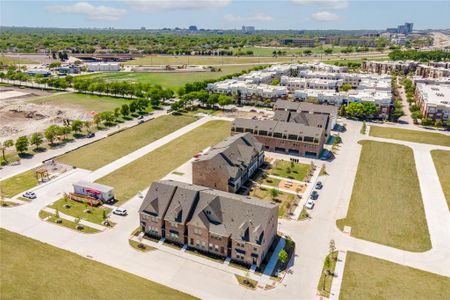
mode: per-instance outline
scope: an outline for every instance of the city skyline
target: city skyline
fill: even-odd
[[[435,1],[431,2],[421,1],[398,1],[390,2],[331,0],[290,0],[278,2],[272,1],[238,1],[224,0],[214,1],[206,0],[196,1],[184,0],[180,1],[124,0],[114,2],[96,1],[2,1],[1,26],[12,26],[76,28],[101,28],[134,29],[144,27],[152,29],[181,27],[187,28],[191,25],[207,29],[240,29],[242,25],[250,25],[260,29],[285,30],[325,30],[329,29],[352,30],[358,29],[383,30],[389,27],[394,27],[405,22],[413,22],[415,29],[450,29],[450,20],[447,15],[450,10],[450,1]]]

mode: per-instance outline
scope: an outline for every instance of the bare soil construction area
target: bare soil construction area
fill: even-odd
[[[81,110],[64,108],[53,105],[39,104],[30,103],[30,101],[55,94],[34,89],[21,89],[13,87],[0,87],[0,140],[15,139],[20,136],[29,135],[35,132],[42,132],[50,125],[55,124],[62,125],[64,119],[72,119],[89,120],[92,116],[85,111]]]

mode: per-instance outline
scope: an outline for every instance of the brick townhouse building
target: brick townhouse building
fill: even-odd
[[[199,185],[232,193],[236,193],[239,189],[254,173],[264,162],[264,146],[252,135],[248,133],[241,133],[227,138],[223,141],[213,146],[209,151],[193,161],[192,165],[193,175],[193,184]]]
[[[225,258],[229,257],[233,260],[242,264],[260,266],[277,234],[278,214],[278,205],[273,202],[263,201],[240,195],[229,193],[200,186],[169,180],[153,182],[139,210],[141,229],[145,234],[158,238],[165,238],[170,241],[182,245],[187,245],[202,252]]]

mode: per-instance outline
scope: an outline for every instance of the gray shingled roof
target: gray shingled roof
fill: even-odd
[[[153,182],[148,191],[139,210],[140,213],[144,211],[148,212],[152,215],[158,217],[163,217],[169,205],[174,192],[176,188],[176,186],[165,184],[158,182]]]
[[[198,158],[194,163],[206,161],[206,160],[213,161],[218,168],[226,168],[227,171],[230,177],[234,178],[239,177],[242,172],[248,167],[254,156],[259,154],[262,151],[263,147],[262,143],[258,142],[250,133],[242,133],[227,138],[214,146],[206,153]]]
[[[294,110],[298,112],[302,111],[304,112],[321,113],[337,115],[338,113],[338,109],[336,106],[330,105],[317,104],[306,102],[298,102],[286,100],[278,99],[274,105],[275,110],[276,109],[287,110]]]
[[[176,216],[178,212],[177,207],[180,207],[180,200],[183,201],[183,209],[189,210],[196,204],[191,218],[186,220],[191,224],[198,227],[207,229],[211,232],[220,235],[243,241],[242,237],[246,229],[248,228],[250,242],[255,243],[260,237],[270,222],[269,222],[273,215],[277,216],[278,204],[253,198],[203,187],[170,180],[158,181],[160,185],[176,186],[176,191],[174,195],[165,219],[172,221]],[[164,191],[160,188],[157,192],[158,195]]]
[[[233,121],[232,127],[240,127],[246,129],[253,129],[264,130],[270,132],[274,132],[299,135],[306,136],[318,137],[322,135],[324,128],[309,126],[297,123],[289,122],[279,122],[271,120],[258,120],[238,118]]]

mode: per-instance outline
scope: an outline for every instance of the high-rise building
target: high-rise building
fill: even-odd
[[[190,27],[189,25],[189,30],[192,31],[197,31],[198,30],[197,27],[198,26],[192,25]]]
[[[245,33],[251,33],[255,32],[255,27],[253,26],[242,26],[242,31]]]

